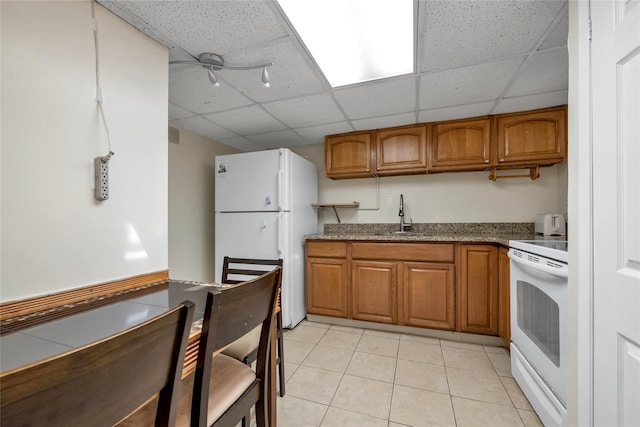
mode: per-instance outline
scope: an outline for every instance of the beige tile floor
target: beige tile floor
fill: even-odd
[[[541,426],[540,421],[511,375],[509,352],[503,348],[448,341],[439,339],[303,321],[295,329],[285,332],[286,396],[277,400],[278,427],[349,426],[357,427],[446,426]]]

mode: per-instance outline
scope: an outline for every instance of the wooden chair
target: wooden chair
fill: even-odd
[[[264,259],[233,258],[225,256],[223,262],[223,268],[221,282],[228,284],[235,284],[243,282],[250,278],[261,275],[275,267],[282,267],[283,263],[282,259],[269,260]],[[256,359],[259,334],[259,326],[256,329],[229,346],[223,353],[236,358],[251,366]],[[276,315],[276,327],[277,349],[276,364],[278,368],[279,380],[279,396],[284,397],[285,391],[284,345],[283,340],[282,312],[278,311]],[[248,424],[243,423],[243,427],[248,427]]]
[[[4,372],[0,376],[0,393],[1,399],[0,422],[2,426],[99,426],[111,427],[151,400],[158,394],[158,401],[155,426],[173,426],[175,422],[178,398],[185,354],[194,311],[194,304],[188,300],[169,311],[124,331],[95,342],[29,365]]]
[[[198,352],[194,381],[191,420],[191,427],[214,426],[235,426],[255,405],[257,427],[265,427],[268,423],[267,417],[268,371],[273,320],[281,279],[281,268],[277,267],[273,271],[234,287],[208,294]],[[260,324],[261,328],[255,371],[235,358],[222,354],[211,357],[215,352],[242,337]]]

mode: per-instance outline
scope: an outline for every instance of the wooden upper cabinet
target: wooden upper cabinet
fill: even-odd
[[[371,166],[371,132],[368,131],[364,132],[354,132],[345,134],[325,136],[325,173],[328,178],[349,178],[366,177],[372,175]]]
[[[427,169],[427,126],[423,125],[407,126],[380,130],[375,133],[376,159],[376,173],[380,175],[391,175],[421,173],[426,173]]]
[[[471,120],[459,120],[447,122],[441,122],[433,124],[432,138],[429,143],[429,170],[435,172],[440,171],[463,170],[482,170],[490,166],[491,156],[491,122],[489,118],[480,118]]]
[[[519,164],[527,163],[546,164],[560,163],[566,159],[566,107],[559,107],[531,112],[506,114],[496,116],[497,148],[497,165],[514,163]]]

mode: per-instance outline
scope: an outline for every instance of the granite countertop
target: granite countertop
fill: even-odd
[[[305,236],[305,240],[334,240],[367,241],[420,242],[458,242],[493,243],[508,246],[509,240],[530,240],[535,238],[533,223],[435,223],[431,224],[414,224],[411,231],[404,233],[397,233],[399,224],[325,224],[324,234],[318,234]]]

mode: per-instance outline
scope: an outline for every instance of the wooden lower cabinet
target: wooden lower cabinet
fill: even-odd
[[[306,289],[307,312],[312,314],[390,324],[499,336],[508,344],[510,339],[509,262],[506,249],[493,244],[377,242],[306,241]]]
[[[306,241],[306,296],[307,312],[313,314],[347,318],[349,314],[349,273],[347,255],[347,243],[338,241]]]
[[[404,269],[402,288],[403,288],[402,319],[405,325],[429,328],[453,330],[455,326],[455,310],[454,305],[455,299],[454,272],[455,268],[453,264],[444,264],[421,262],[412,262],[403,264]]]
[[[306,263],[307,285],[307,311],[312,314],[346,318],[348,317],[348,272],[346,259],[314,258],[308,258]]]
[[[499,301],[498,306],[498,335],[504,341],[505,346],[509,346],[510,340],[510,261],[507,254],[509,249],[500,246],[498,256],[498,297]]]
[[[361,261],[353,260],[352,265],[352,313],[353,319],[384,323],[396,324],[398,319],[397,312],[398,263],[383,261]]]
[[[498,335],[498,248],[493,245],[460,245],[458,264],[459,268],[457,314],[459,331],[479,334]]]

